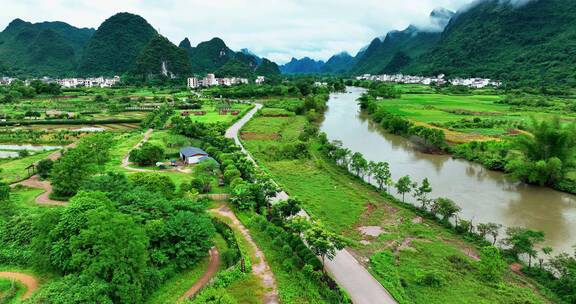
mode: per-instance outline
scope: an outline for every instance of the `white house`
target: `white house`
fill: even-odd
[[[196,164],[201,162],[209,158],[209,154],[202,150],[202,149],[194,147],[186,147],[181,149],[180,150],[180,156],[181,160],[185,162],[187,164]]]
[[[200,86],[198,78],[194,77],[191,77],[187,79],[187,81],[188,87],[194,89],[194,88],[198,88]]]

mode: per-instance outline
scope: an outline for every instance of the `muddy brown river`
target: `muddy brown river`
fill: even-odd
[[[533,186],[515,182],[499,172],[490,171],[476,164],[463,160],[457,160],[445,155],[432,155],[419,152],[411,142],[404,138],[388,134],[361,113],[356,100],[364,90],[359,88],[348,88],[348,93],[332,94],[328,103],[329,108],[320,129],[326,133],[329,139],[342,141],[343,145],[352,151],[362,153],[367,160],[389,162],[394,180],[406,175],[419,182],[428,176],[433,189],[432,197],[446,197],[455,201],[462,209],[460,216],[477,224],[483,222],[492,222],[499,223],[507,227],[520,226],[544,231],[546,235],[546,244],[554,248],[556,252],[573,252],[572,246],[576,245],[576,196],[563,193],[547,188]]]

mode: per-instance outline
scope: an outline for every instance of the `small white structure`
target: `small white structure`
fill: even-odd
[[[180,149],[180,156],[181,160],[185,162],[187,164],[196,164],[201,162],[204,160],[208,159],[209,157],[208,153],[199,148],[193,147],[187,147]]]
[[[265,80],[265,76],[257,76],[256,80],[255,81],[256,84],[262,84],[264,83],[266,79]]]
[[[187,79],[187,81],[188,87],[194,89],[194,88],[198,88],[200,86],[198,78],[194,77],[191,77]]]

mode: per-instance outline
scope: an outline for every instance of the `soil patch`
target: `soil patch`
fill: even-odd
[[[276,140],[280,138],[281,137],[277,134],[273,133],[267,133],[247,132],[241,132],[240,136],[242,140]]]
[[[379,226],[363,226],[358,228],[358,230],[363,234],[367,236],[377,237],[386,232]]]

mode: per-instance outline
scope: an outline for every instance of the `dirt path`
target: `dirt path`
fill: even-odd
[[[132,164],[129,160],[130,153],[135,149],[136,149],[140,147],[149,140],[153,132],[153,129],[148,129],[144,134],[143,139],[131,149],[130,150],[124,157],[121,164],[122,168],[132,171],[137,172],[157,172],[154,170],[143,169],[137,168],[133,168],[129,166]]]
[[[189,298],[194,295],[210,281],[214,276],[217,272],[220,264],[220,256],[218,251],[215,247],[210,250],[210,261],[207,269],[200,279],[189,289],[185,293],[185,294],[178,299],[178,303],[179,303]]]
[[[12,272],[0,272],[0,278],[4,278],[12,280],[16,280],[26,286],[26,291],[22,297],[22,299],[26,299],[28,298],[38,289],[39,285],[38,280],[32,276],[27,274]]]
[[[21,182],[11,185],[11,187],[18,185],[22,185],[28,187],[43,189],[45,191],[36,198],[36,203],[43,205],[58,206],[63,206],[68,204],[68,202],[62,201],[53,200],[49,198],[50,195],[53,191],[52,184],[48,181],[44,180],[40,180],[39,175],[33,175],[33,176]]]
[[[268,304],[279,304],[278,294],[278,290],[274,276],[270,268],[265,259],[264,253],[261,251],[253,240],[249,232],[230,209],[227,206],[223,205],[219,208],[210,210],[211,211],[228,218],[232,220],[232,225],[239,230],[250,245],[252,247],[259,262],[252,265],[252,272],[261,279],[263,286],[268,290],[265,294],[263,303]]]

